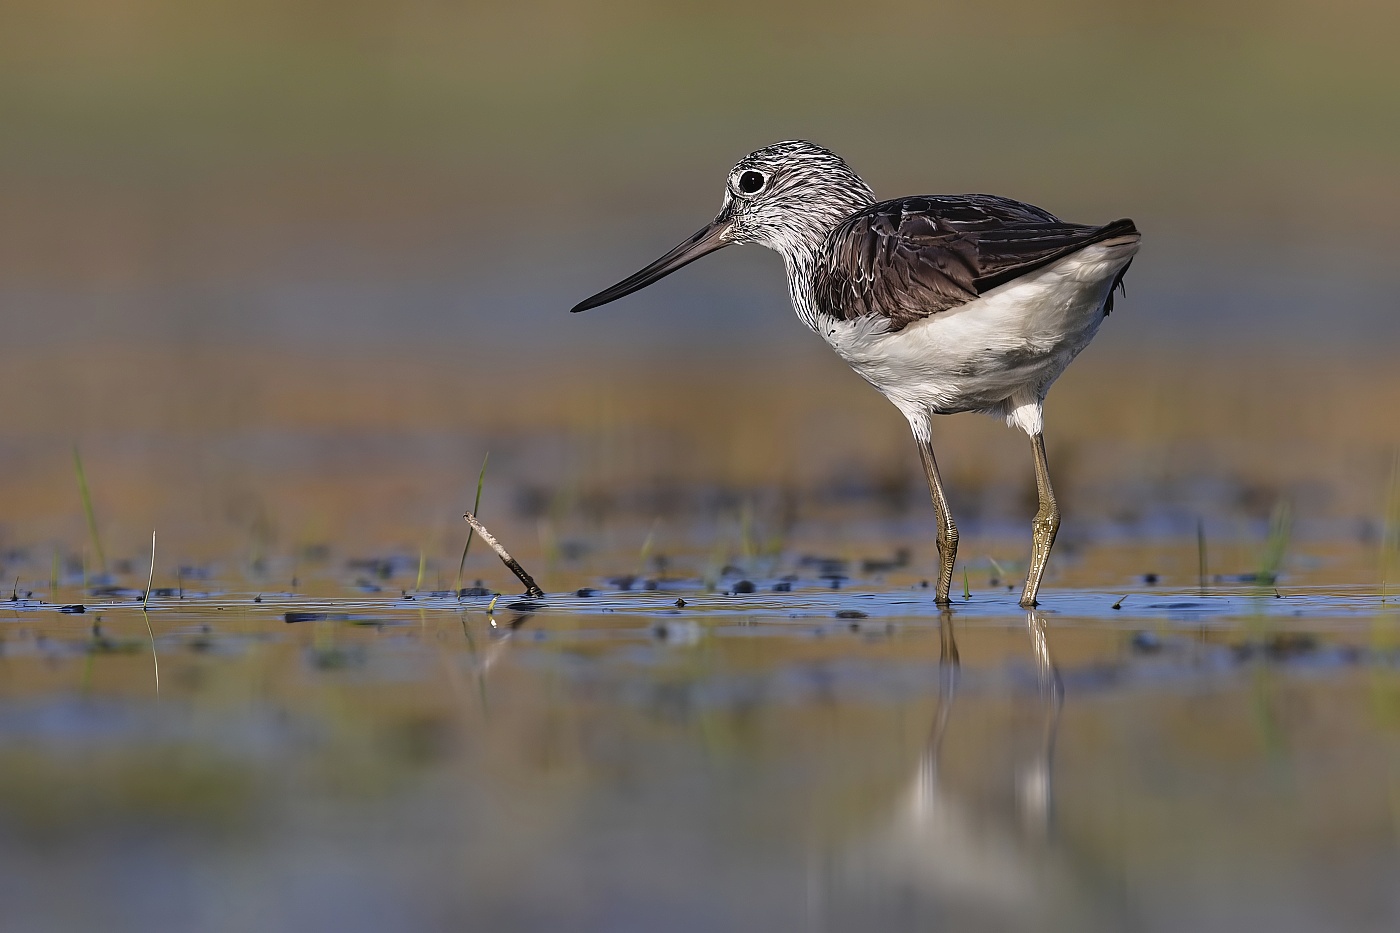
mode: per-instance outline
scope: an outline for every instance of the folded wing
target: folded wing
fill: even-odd
[[[1040,208],[1003,197],[972,195],[910,197],[882,202],[854,214],[832,232],[824,262],[815,270],[814,293],[819,310],[842,321],[874,315],[886,320],[891,331],[973,300],[982,294],[1092,244],[1120,236],[1136,236],[1137,230],[1130,219],[1099,226],[1065,223]]]

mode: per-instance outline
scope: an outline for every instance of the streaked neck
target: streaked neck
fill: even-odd
[[[820,210],[805,211],[767,244],[783,256],[793,305],[800,319],[812,330],[819,331],[818,311],[813,294],[813,283],[815,271],[821,263],[830,261],[829,241],[832,233],[840,224],[857,211],[874,204],[875,200],[869,189],[862,183],[860,188],[845,189],[845,198]]]

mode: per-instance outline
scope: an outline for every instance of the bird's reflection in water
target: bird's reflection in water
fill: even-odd
[[[1032,610],[1025,617],[1034,669],[1034,689],[1018,694],[1032,711],[1033,738],[1018,728],[1000,729],[986,718],[986,683],[959,700],[962,670],[952,614],[945,611],[940,621],[939,703],[923,750],[904,787],[863,829],[824,851],[809,876],[809,915],[814,929],[1087,929],[1105,926],[1103,898],[1094,898],[1094,884],[1057,839],[1054,825],[1053,758],[1063,699],[1063,688],[1051,653],[1045,617]],[[481,644],[463,619],[481,704],[488,708],[486,684],[493,669],[512,649],[517,631],[531,621],[528,613],[502,619],[488,615],[489,635]],[[1015,749],[1009,767],[999,755],[1004,746]],[[970,733],[958,729],[961,722],[977,731]]]
[[[873,929],[922,919],[957,923],[949,929],[1052,928],[1087,920],[1092,901],[1070,858],[1056,842],[1053,821],[1053,754],[1063,700],[1063,687],[1051,655],[1044,616],[1032,610],[1025,617],[1035,664],[1038,717],[1036,740],[1020,746],[1012,764],[1013,799],[990,792],[996,776],[969,783],[962,767],[960,784],[948,779],[947,734],[958,729],[957,703],[961,668],[951,612],[941,617],[940,701],[930,734],[911,781],[882,819],[823,859],[825,876],[817,885],[816,912],[820,927]],[[976,738],[983,747],[1009,737],[991,731]]]

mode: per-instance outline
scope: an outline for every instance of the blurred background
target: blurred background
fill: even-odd
[[[1400,639],[1394,595],[1400,575],[1400,5],[1393,0],[740,2],[355,0],[2,0],[0,11],[0,581],[12,583],[0,643],[0,928],[29,930],[808,929],[1396,930],[1400,925]],[[1089,224],[1131,216],[1145,236],[1112,317],[1048,397],[1046,443],[1064,519],[1043,590],[1046,616],[1014,607],[1037,500],[1026,438],[987,417],[939,418],[933,437],[961,534],[954,616],[937,617],[925,582],[936,565],[933,511],[904,419],[794,318],[778,257],[760,248],[726,250],[620,302],[576,316],[568,308],[647,263],[714,217],[729,167],[758,146],[802,136],[840,152],[880,195],[993,191]],[[479,541],[464,560],[465,523],[487,455],[479,514],[551,595],[532,619],[515,582]]]
[[[501,520],[584,522],[628,509],[643,525],[675,509],[767,515],[855,490],[916,518],[909,539],[932,537],[915,454],[900,417],[794,320],[777,258],[763,250],[728,250],[624,302],[575,317],[569,306],[650,260],[712,217],[732,162],[778,138],[808,137],[839,152],[883,195],[984,190],[1031,201],[1077,222],[1132,216],[1146,235],[1119,310],[1049,399],[1047,439],[1072,515],[1131,536],[1191,535],[1203,516],[1222,537],[1254,536],[1281,500],[1319,535],[1373,540],[1400,431],[1396,244],[1400,243],[1400,72],[1394,53],[1400,8],[1378,0],[1131,4],[1103,0],[659,5],[632,0],[589,2],[9,0],[0,11],[0,386],[8,403],[0,435],[5,544],[84,546],[70,449],[80,447],[113,549],[143,554],[152,525],[170,529],[178,550],[207,557],[329,540],[346,549],[398,546],[450,563],[484,452],[494,453],[485,502]],[[938,425],[957,511],[1023,536],[1031,468],[1019,437],[970,415]],[[520,550],[548,550],[551,534],[530,532]]]

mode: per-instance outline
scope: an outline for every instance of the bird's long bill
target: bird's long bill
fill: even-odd
[[[646,267],[618,283],[581,302],[570,310],[575,313],[587,310],[606,304],[645,287],[696,260],[730,244],[729,234],[730,226],[729,218],[723,215]]]

